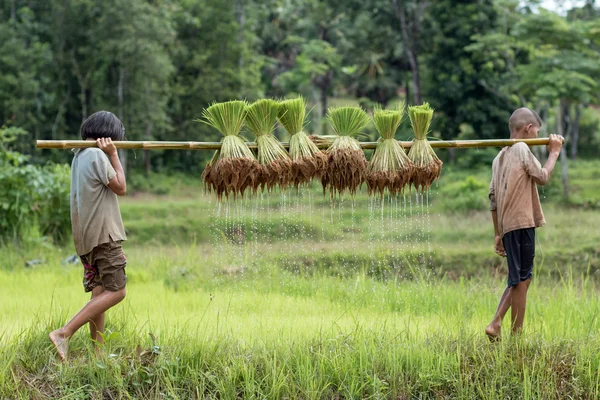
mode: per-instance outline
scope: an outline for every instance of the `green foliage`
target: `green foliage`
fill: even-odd
[[[0,135],[0,190],[0,241],[17,241],[34,238],[38,234],[48,237],[58,243],[64,243],[69,238],[71,229],[69,196],[70,184],[70,169],[68,165],[52,164],[41,166],[26,164],[28,157],[8,149],[8,145],[16,140],[18,136],[26,134],[24,130],[13,128],[0,128]]]
[[[464,126],[469,126],[475,139],[507,136],[506,121],[514,108],[525,104],[539,111],[544,121],[561,100],[567,107],[581,107],[599,102],[597,81],[600,77],[600,13],[596,2],[569,9],[566,17],[544,10],[534,11],[536,3],[511,0],[460,1],[318,0],[235,0],[161,0],[149,2],[142,0],[6,1],[0,13],[0,123],[21,127],[30,133],[13,144],[13,149],[31,156],[31,162],[69,161],[69,152],[33,150],[34,139],[76,139],[82,119],[101,108],[115,112],[124,122],[129,140],[218,140],[218,132],[193,122],[199,111],[215,101],[303,95],[314,110],[311,132],[324,133],[327,128],[324,118],[329,104],[340,98],[357,99],[367,111],[376,103],[385,105],[395,98],[411,99],[413,74],[408,52],[416,52],[423,97],[438,110],[431,129],[435,136],[453,140]],[[122,160],[130,170],[169,170],[199,174],[210,156],[207,152],[154,151]],[[590,158],[600,147],[590,129],[583,129],[578,138],[590,149],[579,154]],[[403,35],[399,11],[403,6],[409,18],[408,38]],[[452,159],[471,158],[469,153],[457,152]],[[566,117],[565,128],[575,119]],[[409,131],[401,126],[401,136]]]
[[[282,93],[294,92],[306,95],[311,95],[312,91],[312,87],[322,80],[333,70],[339,69],[340,65],[340,58],[335,47],[323,40],[310,40],[301,47],[301,52],[296,59],[296,63],[294,68],[279,75],[275,83],[280,89]]]
[[[471,125],[479,138],[501,137],[505,135],[505,127],[511,112],[517,105],[513,99],[498,95],[495,87],[490,87],[487,81],[493,81],[499,72],[503,72],[507,68],[496,66],[495,70],[490,70],[488,64],[495,63],[494,53],[481,57],[475,56],[468,49],[474,42],[473,34],[483,35],[498,26],[498,16],[493,1],[467,2],[452,0],[434,1],[428,10],[429,50],[427,58],[427,77],[424,83],[428,99],[441,114],[436,128],[440,130],[443,139],[453,138],[458,133],[460,125],[465,123]]]
[[[137,174],[132,174],[127,177],[127,181],[128,191],[131,193],[143,192],[144,193],[158,195],[165,195],[171,193],[172,189],[172,186],[170,182],[166,183],[167,177],[163,175],[157,176],[154,174],[149,175]]]
[[[584,36],[585,27],[581,24],[569,22],[555,14],[548,12],[540,12],[522,21],[515,29],[515,33],[526,43],[530,45],[531,61],[517,66],[517,72],[521,75],[520,90],[525,93],[544,99],[551,100],[562,98],[584,103],[590,102],[596,94],[596,78],[600,73],[600,54],[589,46],[589,40]]]
[[[598,110],[589,108],[582,111],[582,115],[579,124],[579,133],[580,139],[578,145],[578,155],[590,159],[594,159],[598,154],[598,149],[600,149],[600,113]]]
[[[53,49],[46,35],[49,27],[35,11],[27,7],[21,7],[14,11],[17,21],[7,21],[0,13],[0,61],[0,126],[8,123],[19,126],[31,133],[33,138],[44,138],[43,134],[49,134],[48,129],[51,125],[51,119],[55,110],[53,106],[57,89],[50,71],[54,72],[53,61]]]
[[[431,213],[431,241],[436,250],[428,252],[424,238],[421,246],[408,251],[408,240],[389,249],[368,240],[364,231],[359,239],[347,239],[359,229],[360,208],[340,210],[347,222],[354,221],[342,238],[332,238],[328,243],[300,242],[297,237],[272,235],[273,243],[266,251],[252,251],[237,244],[218,247],[168,238],[172,216],[201,218],[215,208],[206,198],[191,197],[184,201],[189,213],[181,216],[181,199],[124,198],[124,220],[140,223],[149,218],[168,240],[148,242],[132,235],[125,249],[128,260],[128,297],[108,314],[104,345],[96,352],[85,327],[71,339],[69,365],[59,363],[47,335],[80,308],[73,296],[81,291],[81,267],[60,264],[68,252],[58,249],[4,249],[0,258],[0,314],[4,318],[0,340],[0,398],[157,398],[237,398],[332,398],[567,398],[597,398],[600,393],[600,341],[595,330],[599,305],[598,212],[560,208],[545,209],[553,218],[538,234],[535,281],[529,292],[525,330],[517,337],[512,336],[506,319],[502,342],[490,345],[483,332],[506,285],[506,262],[492,252],[493,230],[487,210],[467,216]],[[337,217],[321,216],[321,204],[314,204],[315,238],[339,228]],[[411,237],[420,238],[426,222],[413,205]],[[259,207],[259,222],[272,211],[272,229],[280,222],[283,211],[273,201],[271,211]],[[44,257],[44,266],[23,269],[23,260]],[[434,262],[435,268],[427,268],[419,255]],[[220,220],[230,226],[235,213],[230,208],[229,221]],[[371,216],[371,225],[380,218]],[[33,379],[44,385],[31,385]]]
[[[405,60],[405,44],[402,38],[400,24],[395,14],[391,9],[391,1],[381,0],[370,0],[366,1],[352,1],[345,9],[346,18],[342,21],[340,29],[344,36],[344,47],[340,46],[343,60],[340,78],[345,89],[359,98],[363,98],[373,104],[378,103],[386,106],[398,93],[398,87],[403,86],[408,78],[408,66]],[[360,106],[365,106],[362,101]]]
[[[442,208],[448,211],[465,213],[471,211],[479,211],[489,209],[488,191],[489,183],[484,182],[475,176],[469,175],[463,180],[445,184],[440,190],[444,197],[444,201],[441,202]]]
[[[461,153],[456,162],[456,167],[462,170],[479,170],[483,167],[489,168],[491,166],[494,159],[498,153],[498,149],[492,148],[483,148],[479,149],[462,149]]]

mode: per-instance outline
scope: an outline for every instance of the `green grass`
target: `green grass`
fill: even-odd
[[[349,279],[319,275],[305,278],[268,265],[242,274],[224,274],[205,258],[202,247],[132,248],[128,249],[128,298],[108,314],[108,327],[112,332],[102,356],[94,356],[85,328],[72,340],[73,359],[65,365],[58,363],[46,337],[49,330],[60,325],[83,305],[85,298],[80,286],[80,268],[58,262],[65,254],[58,251],[48,253],[48,264],[31,269],[7,268],[0,270],[3,289],[0,295],[0,310],[5,330],[1,340],[0,398],[112,397],[167,398],[221,397],[296,398],[413,398],[563,398],[567,395],[579,398],[596,398],[600,393],[600,356],[598,283],[588,279],[537,282],[532,286],[524,336],[495,345],[489,344],[481,333],[495,308],[505,280],[492,278],[471,280],[427,279],[378,281],[360,273]],[[138,345],[152,353],[141,358],[135,350]]]
[[[387,200],[383,208],[364,194],[332,205],[316,186],[298,195],[289,190],[283,202],[281,193],[226,202],[220,205],[220,217],[215,219],[219,205],[209,197],[198,194],[182,197],[159,197],[146,195],[124,199],[122,211],[131,245],[179,245],[196,244],[209,251],[217,240],[242,238],[250,254],[258,251],[265,260],[295,270],[313,274],[316,270],[345,275],[366,269],[371,276],[409,275],[409,262],[425,258],[436,273],[457,277],[488,276],[494,269],[502,266],[502,260],[492,252],[493,230],[486,200],[487,188],[481,189],[481,177],[453,174],[442,178],[439,187],[434,187],[429,196],[430,208],[428,213],[418,206],[414,193],[391,203]],[[600,214],[591,209],[570,207],[551,201],[550,193],[544,191],[539,194],[543,199],[547,225],[537,231],[538,260],[543,261],[545,274],[561,275],[569,265],[578,274],[590,272],[595,277],[600,267],[600,251],[597,244],[600,239]],[[449,211],[447,203],[462,204],[471,200],[482,202],[484,210]],[[462,197],[453,197],[457,192],[462,192]],[[293,251],[282,250],[292,245]]]
[[[312,191],[273,195],[222,204],[218,218],[216,203],[203,195],[190,178],[168,177],[161,187],[170,195],[138,194],[122,200],[122,212],[130,240],[124,245],[128,260],[128,297],[107,314],[107,343],[100,356],[95,355],[85,327],[71,342],[72,358],[67,364],[59,363],[46,334],[62,324],[88,301],[81,287],[81,266],[61,262],[73,252],[71,247],[60,249],[41,241],[0,248],[0,398],[36,399],[53,398],[85,399],[118,398],[391,398],[402,399],[433,398],[484,399],[493,398],[594,399],[600,397],[600,250],[600,214],[582,202],[574,207],[559,200],[553,187],[540,191],[548,225],[537,231],[538,252],[523,336],[511,339],[506,325],[504,342],[490,345],[483,334],[505,285],[506,261],[492,254],[492,227],[485,200],[488,171],[447,171],[430,195],[429,219],[417,209],[416,200],[386,203],[383,211],[363,194],[333,206],[316,185]],[[591,200],[600,191],[592,179],[594,164],[575,164],[571,170],[575,193]],[[469,210],[461,202],[478,202],[483,195],[483,210]],[[26,261],[41,259],[42,263],[25,268]]]

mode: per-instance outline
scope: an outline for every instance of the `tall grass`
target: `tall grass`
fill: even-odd
[[[244,244],[214,243],[216,233],[228,227],[214,220],[215,202],[187,186],[168,198],[151,196],[128,197],[120,204],[130,240],[125,245],[128,261],[128,295],[124,302],[108,313],[106,343],[101,354],[96,356],[84,327],[71,342],[71,361],[60,364],[46,334],[72,316],[88,299],[81,287],[81,266],[64,263],[72,248],[58,249],[45,242],[0,248],[0,399],[289,398],[487,399],[491,398],[592,399],[600,398],[600,335],[599,265],[600,216],[594,211],[544,204],[548,225],[537,231],[537,257],[523,336],[511,339],[507,325],[503,343],[489,344],[482,331],[491,318],[505,284],[503,261],[492,253],[490,212],[444,213],[441,205],[449,201],[466,176],[449,173],[430,193],[431,230],[418,230],[425,222],[412,199],[413,212],[395,221],[375,211],[364,193],[332,210],[329,199],[302,189],[313,211],[292,212],[303,204],[287,193],[287,214],[276,192],[257,203],[254,198],[222,203],[221,210],[227,222],[249,226]],[[368,226],[380,219],[388,224],[373,236]],[[419,263],[422,254],[430,258],[426,266]],[[477,174],[474,179],[486,181],[489,177]],[[542,199],[551,195],[541,190]]]
[[[600,355],[598,283],[589,279],[542,280],[531,287],[525,333],[520,338],[511,338],[505,326],[505,340],[500,344],[489,344],[481,331],[491,317],[505,281],[491,278],[473,280],[423,279],[378,281],[359,273],[347,280],[320,274],[307,278],[268,265],[239,275],[224,275],[214,269],[199,247],[182,248],[129,248],[128,253],[128,298],[107,315],[107,339],[103,354],[96,356],[84,327],[71,341],[72,360],[65,364],[58,363],[46,332],[64,323],[87,299],[79,285],[80,267],[59,264],[64,254],[49,251],[48,265],[32,269],[0,268],[2,330],[0,334],[0,398],[191,398],[208,397],[231,398],[557,398],[597,398],[600,394]]]

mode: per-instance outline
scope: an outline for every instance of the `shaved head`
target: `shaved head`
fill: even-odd
[[[509,127],[511,134],[518,132],[526,126],[530,124],[541,128],[542,123],[541,119],[538,114],[534,111],[526,107],[522,107],[513,112],[509,120]]]

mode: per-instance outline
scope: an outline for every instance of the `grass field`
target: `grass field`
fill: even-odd
[[[85,328],[75,336],[71,344],[72,358],[66,365],[58,362],[46,332],[60,325],[86,301],[81,289],[79,267],[59,264],[63,254],[49,254],[49,265],[32,269],[5,269],[0,272],[3,289],[0,296],[3,329],[0,383],[0,398],[190,398],[205,397],[234,398],[472,398],[597,398],[600,394],[600,352],[598,283],[590,279],[544,280],[532,286],[524,336],[514,339],[507,334],[502,344],[489,344],[481,331],[491,317],[504,284],[504,279],[425,279],[380,281],[359,273],[348,279],[319,274],[307,278],[278,268],[263,268],[261,272],[223,275],[202,263],[201,247],[130,248],[129,293],[124,303],[109,313],[107,345],[102,356],[95,356]],[[139,356],[138,345],[147,353]]]
[[[141,194],[125,198],[121,205],[130,240],[125,245],[128,261],[128,297],[108,314],[106,344],[101,355],[96,355],[85,328],[76,334],[71,343],[71,361],[59,363],[46,333],[62,324],[85,303],[79,264],[64,263],[72,248],[58,248],[39,241],[0,249],[0,399],[48,398],[91,399],[142,398],[274,398],[517,399],[600,398],[600,251],[600,214],[586,206],[571,207],[544,199],[548,225],[538,231],[536,266],[523,336],[511,338],[507,324],[503,342],[491,345],[483,334],[505,285],[505,261],[493,255],[491,225],[484,201],[481,211],[454,211],[447,208],[453,199],[448,187],[455,186],[473,191],[475,200],[487,190],[474,182],[486,181],[486,174],[454,175],[431,193],[429,213],[417,206],[419,199],[375,204],[364,196],[333,206],[317,192],[271,196],[262,200],[250,199],[219,207],[187,182],[171,185],[168,196]],[[598,193],[586,186],[585,200]],[[540,195],[551,197],[552,188]]]

